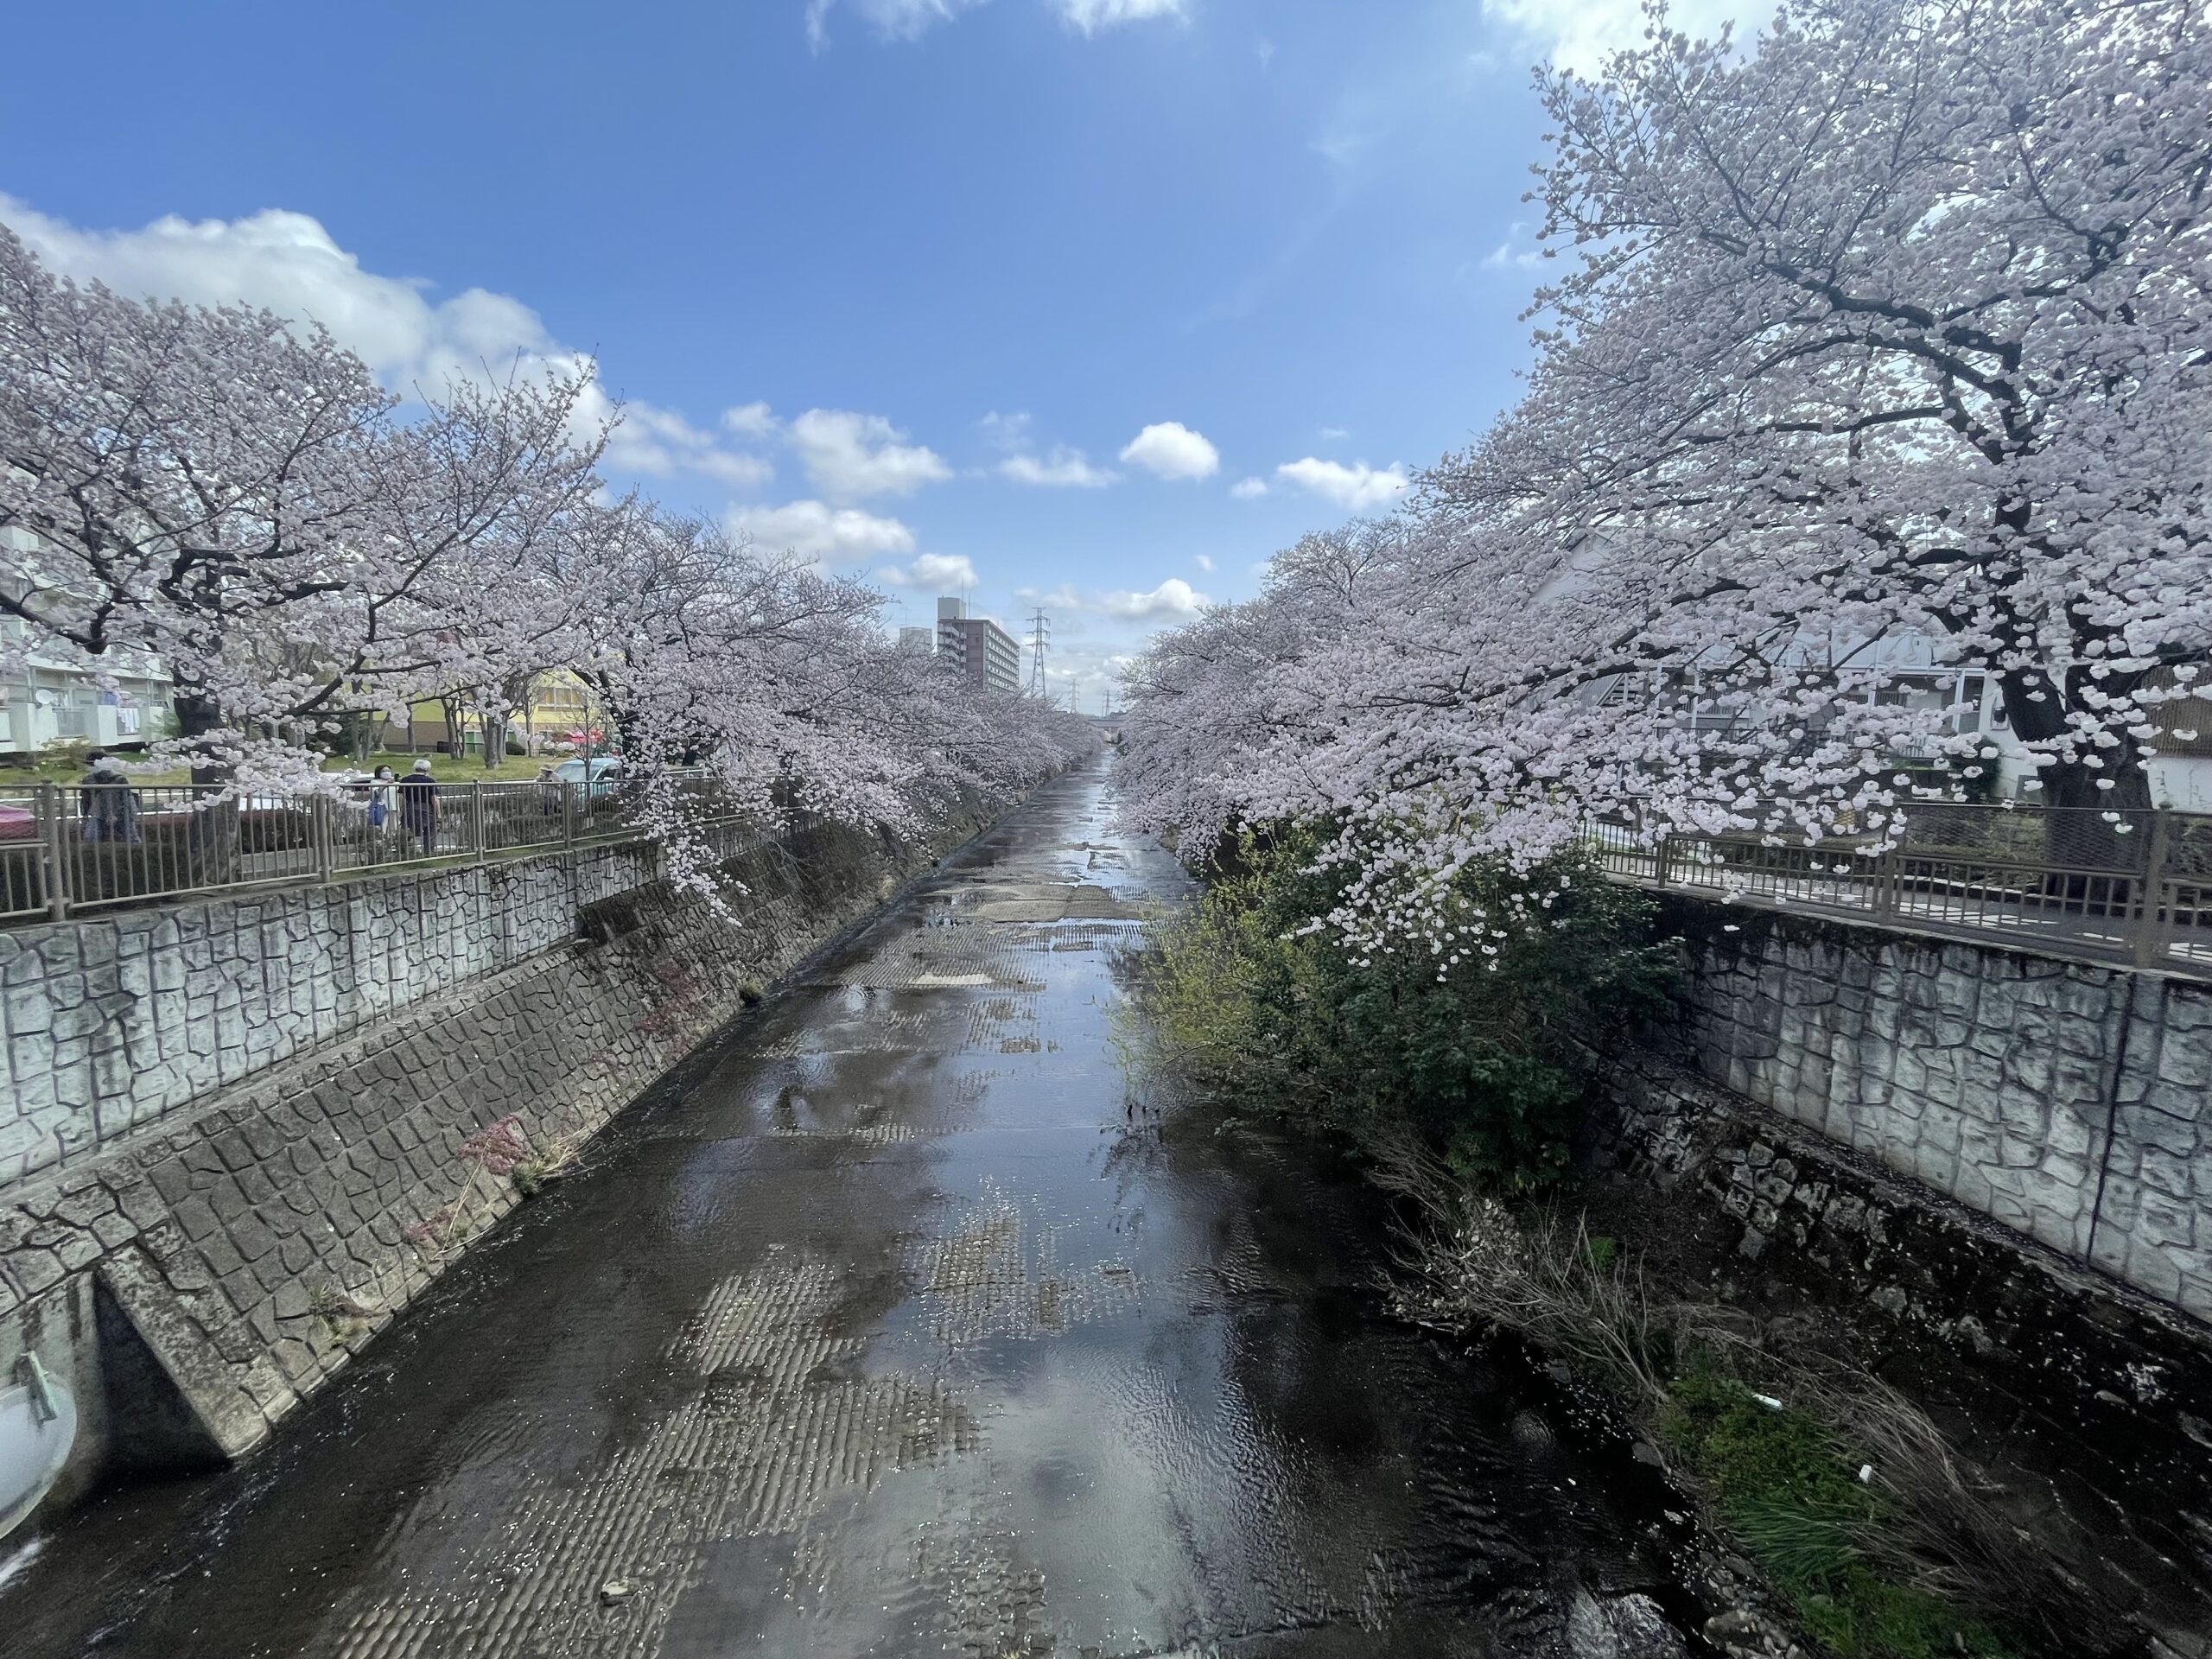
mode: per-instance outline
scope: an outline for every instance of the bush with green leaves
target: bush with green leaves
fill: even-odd
[[[1541,1187],[1564,1173],[1578,1113],[1588,1090],[1580,1056],[1590,1036],[1657,1014],[1677,971],[1673,943],[1652,940],[1653,906],[1637,891],[1607,881],[1578,855],[1564,855],[1529,872],[1471,865],[1457,877],[1468,912],[1508,920],[1491,935],[1491,950],[1444,972],[1425,950],[1357,957],[1323,923],[1342,899],[1344,871],[1315,867],[1319,833],[1246,833],[1216,861],[1213,877],[1193,908],[1160,927],[1146,982],[1146,1011],[1156,1039],[1181,1071],[1236,1109],[1289,1111],[1357,1136],[1410,1123],[1464,1174],[1492,1187]]]

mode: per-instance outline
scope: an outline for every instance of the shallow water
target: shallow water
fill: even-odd
[[[1373,1290],[1383,1244],[1372,1195],[1313,1149],[1229,1136],[1163,1136],[1114,1057],[1118,963],[1141,941],[1141,908],[1184,892],[1172,860],[1113,830],[1106,772],[1064,778],[736,1030],[711,1058],[622,1122],[563,1179],[460,1265],[245,1468],[111,1495],[55,1527],[0,1591],[9,1653],[246,1656],[1163,1655],[1647,1656],[1683,1651],[1659,1606],[1675,1605],[1643,1476],[1612,1447],[1581,1448],[1536,1379],[1379,1316]]]

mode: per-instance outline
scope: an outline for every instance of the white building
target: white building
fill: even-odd
[[[972,683],[1008,694],[1020,690],[1020,648],[1011,635],[994,620],[969,616],[964,599],[940,598],[937,602],[936,655]]]
[[[174,707],[171,676],[156,659],[138,652],[108,652],[105,674],[93,674],[63,660],[25,652],[26,626],[16,617],[0,617],[0,754],[29,754],[60,743],[125,748],[145,745],[167,733]],[[17,595],[28,588],[14,555],[26,548],[29,537],[20,531],[0,530],[0,582]]]

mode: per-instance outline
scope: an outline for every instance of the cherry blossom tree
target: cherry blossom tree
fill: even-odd
[[[1969,779],[1981,741],[1936,709],[1878,695],[1898,666],[1991,677],[2053,804],[2118,811],[2145,804],[2161,703],[2185,692],[2212,654],[2212,235],[2205,220],[2212,175],[2212,27],[2182,0],[1792,3],[1748,53],[1655,29],[1595,79],[1545,73],[1539,86],[1557,130],[1541,187],[1548,247],[1572,263],[1537,302],[1536,359],[1524,400],[1465,452],[1443,459],[1397,520],[1364,531],[1356,581],[1289,557],[1261,601],[1162,641],[1135,678],[1128,742],[1138,813],[1211,834],[1223,815],[1329,820],[1360,875],[1340,924],[1380,940],[1410,931],[1444,947],[1452,874],[1480,856],[1534,868],[1592,810],[1630,813],[1644,829],[1745,830],[1780,836],[1892,832],[1910,803],[1896,757],[1929,753]],[[1192,673],[1235,639],[1267,640],[1286,660]]]
[[[603,435],[573,435],[587,374],[517,374],[505,384],[458,381],[410,420],[361,363],[317,327],[296,328],[269,311],[142,302],[55,277],[0,226],[0,524],[25,541],[0,585],[0,612],[20,621],[25,645],[100,672],[124,652],[156,656],[175,678],[181,749],[202,769],[243,770],[266,783],[297,781],[313,768],[306,736],[347,709],[397,706],[462,679],[490,677],[503,645],[546,624],[538,569],[549,544],[569,537],[599,485],[593,470]]]
[[[671,868],[682,878],[703,883],[711,850],[696,831],[695,787],[702,771],[714,785],[717,806],[772,824],[804,814],[911,832],[948,791],[965,786],[1000,796],[1025,790],[1097,747],[1087,723],[1030,699],[982,692],[895,648],[880,617],[887,601],[880,591],[791,556],[766,556],[706,520],[642,512],[601,545],[626,600],[612,607],[587,671],[621,730],[637,808],[669,842]]]
[[[1557,539],[1605,550],[1597,582],[1637,626],[1605,637],[1622,668],[1679,667],[1688,643],[1747,696],[1772,690],[1785,708],[1807,679],[1842,672],[1905,633],[1927,641],[1936,662],[1993,672],[2013,728],[2044,760],[2044,800],[2065,805],[2147,805],[2141,741],[2154,677],[2203,658],[2212,607],[2205,567],[2212,447],[2212,228],[2208,228],[2212,33],[2202,9],[2174,0],[1929,4],[1849,0],[1783,10],[1750,59],[1665,31],[1596,84],[1551,74],[1542,88],[1559,138],[1542,186],[1548,236],[1582,256],[1544,302],[1552,311],[1528,402],[1472,453],[1447,460],[1429,480],[1436,507],[1479,516],[1497,508]]]

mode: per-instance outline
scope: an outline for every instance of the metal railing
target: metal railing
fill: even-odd
[[[1657,889],[1679,888],[1726,900],[1845,914],[1860,921],[1974,938],[1992,938],[2102,961],[2212,977],[2212,814],[1943,803],[1910,808],[1893,846],[1877,851],[1872,836],[1817,840],[1734,834],[1706,836],[1644,829],[1625,815],[1586,820],[1583,839],[1608,875]]]
[[[652,838],[625,817],[624,805],[606,784],[536,780],[513,783],[478,781],[377,786],[365,782],[303,798],[238,798],[209,785],[48,785],[0,790],[0,925],[63,918],[78,912],[257,887],[334,881],[402,870]],[[705,779],[683,779],[677,788],[699,798],[690,821],[709,832],[752,822],[727,808]]]

